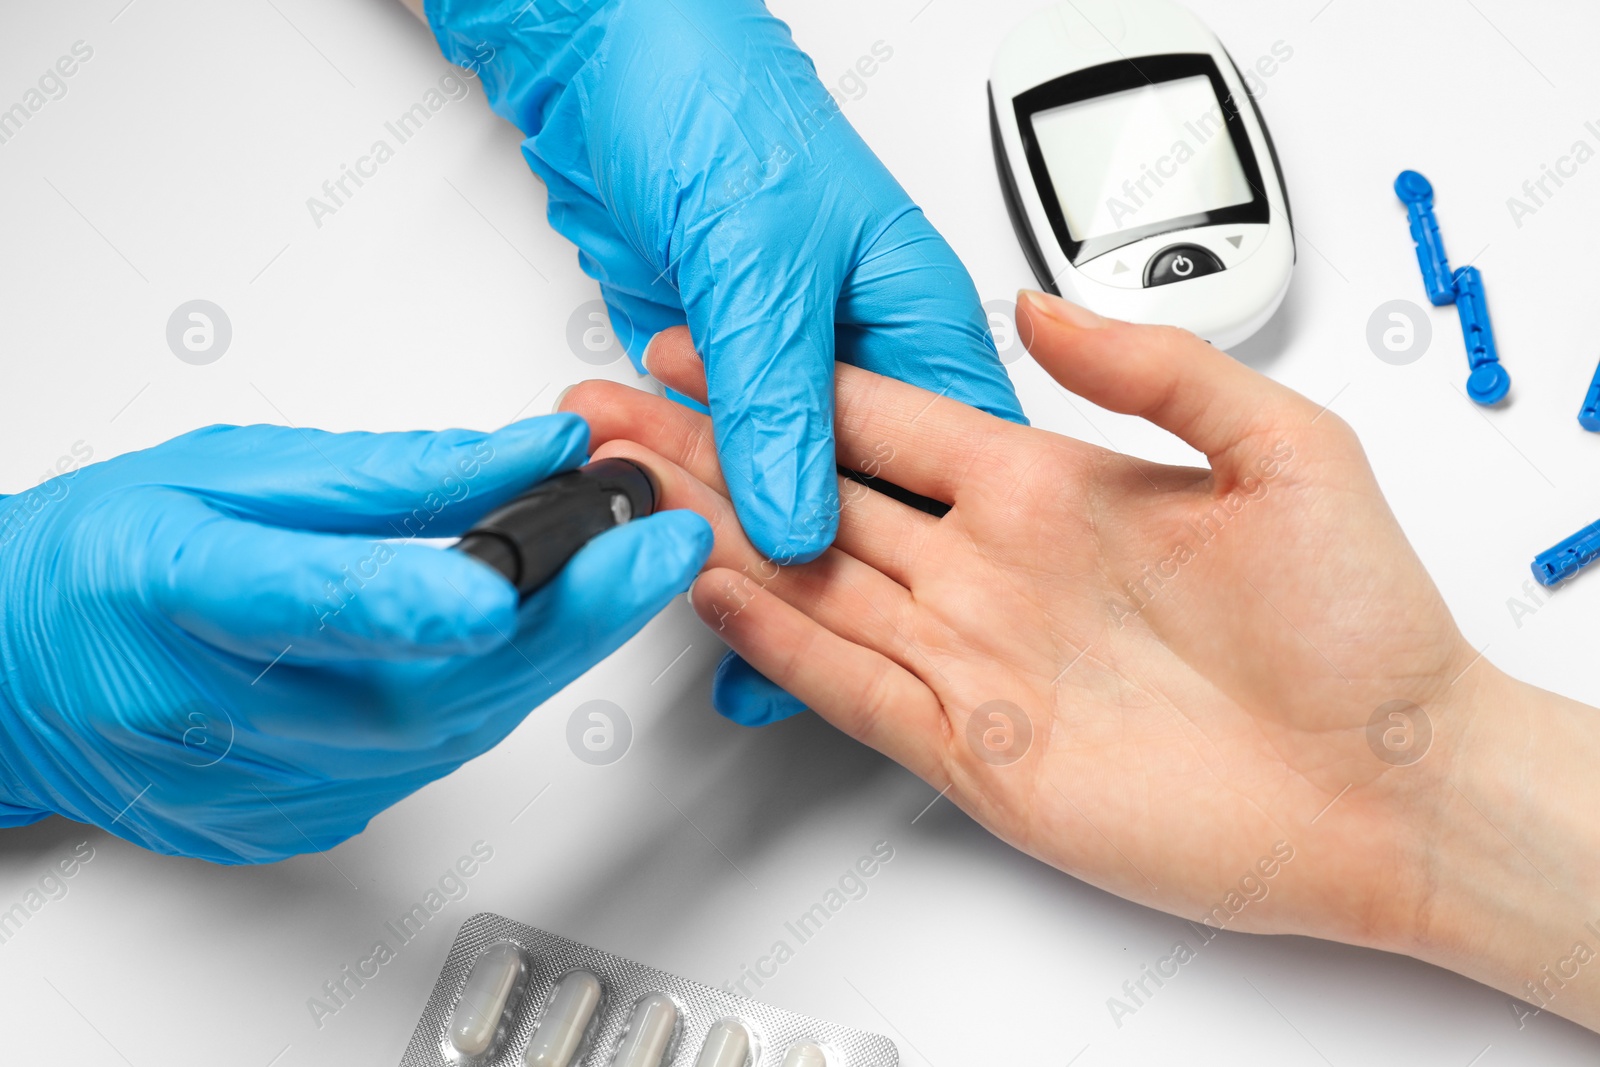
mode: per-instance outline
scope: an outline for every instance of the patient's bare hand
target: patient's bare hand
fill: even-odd
[[[1380,943],[1428,902],[1417,872],[1415,824],[1446,758],[1407,767],[1424,727],[1408,709],[1378,713],[1393,700],[1438,710],[1476,659],[1389,511],[1353,432],[1336,416],[1180,331],[1106,322],[1051,297],[1025,297],[1021,314],[1036,358],[1063,386],[1111,410],[1145,416],[1209,456],[1210,471],[1154,465],[1041,430],[1015,426],[894,380],[840,366],[836,415],[842,462],[954,506],[939,520],[846,481],[838,548],[809,566],[780,569],[751,550],[724,498],[707,420],[665,400],[599,382],[579,387],[563,405],[589,417],[601,454],[633,455],[662,473],[667,506],[693,507],[715,523],[719,545],[692,596],[698,611],[746,660],[840,728],[906,765],[1004,839],[1060,868],[1126,896],[1230,928],[1307,932]],[[651,347],[652,373],[682,393],[704,396],[703,378],[686,332],[665,333]],[[1373,716],[1379,716],[1383,759],[1368,741]],[[1311,821],[1336,801],[1342,818]]]

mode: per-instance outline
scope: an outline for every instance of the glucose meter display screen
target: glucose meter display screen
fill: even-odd
[[[1069,231],[1080,242],[1251,202],[1255,196],[1229,134],[1226,116],[1208,77],[1201,75],[1152,84],[1033,113],[1031,124]]]

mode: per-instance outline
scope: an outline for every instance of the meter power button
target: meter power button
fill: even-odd
[[[1224,271],[1225,265],[1213,253],[1201,247],[1192,245],[1175,245],[1161,251],[1150,260],[1145,270],[1144,283],[1147,288],[1175,283]]]

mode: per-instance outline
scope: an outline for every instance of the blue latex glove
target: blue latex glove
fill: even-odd
[[[596,279],[635,361],[654,332],[686,322],[707,365],[710,408],[723,470],[742,524],[756,547],[780,563],[809,561],[833,541],[838,520],[833,433],[833,359],[906,380],[1018,422],[1024,417],[997,355],[972,280],[951,249],[845,119],[787,27],[752,0],[426,0],[427,15],[447,58],[480,73],[492,106],[525,133],[524,156],[548,187],[550,221],[579,247],[582,268]]]
[[[665,512],[609,532],[587,545],[554,580],[519,608],[513,586],[476,559],[428,545],[378,539],[453,537],[528,486],[584,461],[589,433],[581,419],[560,414],[521,422],[494,433],[336,434],[267,426],[209,428],[60,477],[0,504],[0,827],[58,812],[159,851],[230,863],[259,862],[330,847],[359,832],[374,814],[495,745],[538,704],[618,647],[693,580],[713,540],[706,522],[688,512]]]

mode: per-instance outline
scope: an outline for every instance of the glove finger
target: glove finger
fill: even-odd
[[[175,495],[164,503],[146,578],[158,608],[177,625],[216,648],[255,661],[321,662],[360,659],[391,660],[479,653],[509,640],[516,628],[517,593],[496,571],[463,554],[430,546],[268,526],[220,514],[197,499]]]
[[[516,646],[524,652],[567,667],[559,681],[562,686],[589,669],[637,632],[675,596],[685,593],[711,553],[714,539],[710,525],[696,513],[674,509],[616,528],[591,541],[553,580],[522,605]]]
[[[788,272],[779,281],[750,261],[771,254],[767,240],[745,234],[748,247],[730,252],[714,275],[717,279],[689,309],[689,325],[706,363],[709,406],[723,472],[742,525],[756,547],[779,564],[809,562],[831,545],[839,522],[833,430],[834,310],[837,288],[809,270]],[[794,252],[804,262],[806,249]]]
[[[838,307],[837,352],[840,360],[882,375],[894,377],[1022,425],[1027,422],[1009,377],[997,353],[986,316],[968,271],[919,209],[904,213],[882,234],[844,282]]]
[[[773,724],[808,711],[804,704],[758,672],[734,651],[729,651],[720,662],[714,676],[712,698],[714,708],[727,719],[744,726],[757,727]]]
[[[624,343],[627,353],[636,370],[642,374],[648,373],[643,358],[650,339],[663,330],[684,324],[686,318],[680,306],[668,306],[603,283],[600,290],[607,306],[615,335]]]
[[[430,677],[415,679],[422,705],[447,711],[429,715],[422,725],[429,733],[415,755],[445,765],[440,773],[493,747],[534,709],[616,650],[690,586],[711,552],[713,536],[709,523],[690,511],[668,511],[610,530],[585,546],[554,579],[521,606],[514,640],[493,649],[488,655],[444,665]]]
[[[555,230],[579,246],[579,268],[600,284],[602,293],[613,314],[613,324],[618,337],[623,339],[636,363],[644,345],[656,330],[684,323],[680,296],[665,272],[636,249],[622,234],[613,216],[599,200],[525,148],[524,153],[532,169],[545,181],[548,191],[547,219]],[[618,321],[615,313],[622,310],[626,321]]]
[[[189,433],[149,453],[153,462],[159,456],[161,484],[190,489],[228,514],[295,529],[408,538],[457,537],[489,511],[542,480],[583,463],[588,447],[587,424],[568,414],[525,419],[490,433],[465,430],[339,433],[279,426],[210,427]]]
[[[268,672],[249,662],[232,669],[231,695],[215,717],[234,754],[246,755],[267,794],[280,797],[273,783],[309,777],[347,783],[417,775],[412,788],[445,774],[497,744],[535,708],[614,651],[693,582],[713,545],[709,524],[689,511],[666,512],[610,530],[585,546],[557,576],[518,609],[511,606],[501,635],[477,654],[399,657],[392,648],[385,655],[336,663],[294,662],[295,648]],[[437,552],[483,572],[496,583],[500,577],[477,562],[454,553]],[[213,672],[228,669],[211,656]]]
[[[267,862],[307,851],[322,851],[361,831],[371,816],[499,743],[536,707],[623,644],[691,584],[712,549],[711,527],[694,513],[674,510],[631,523],[597,537],[519,611],[507,608],[505,624],[514,640],[498,639],[488,654],[433,659],[352,661],[335,672],[292,662],[274,671],[264,686],[243,686],[241,717],[220,719],[231,767],[249,766],[252,774],[234,803],[163,810],[154,806],[182,793],[170,776],[199,773],[193,763],[172,766],[169,741],[148,760],[149,803],[108,828],[149,848],[227,863]],[[458,554],[416,547],[475,570],[515,593],[490,569]],[[332,706],[350,714],[308,711]],[[347,621],[357,600],[340,615]]]

